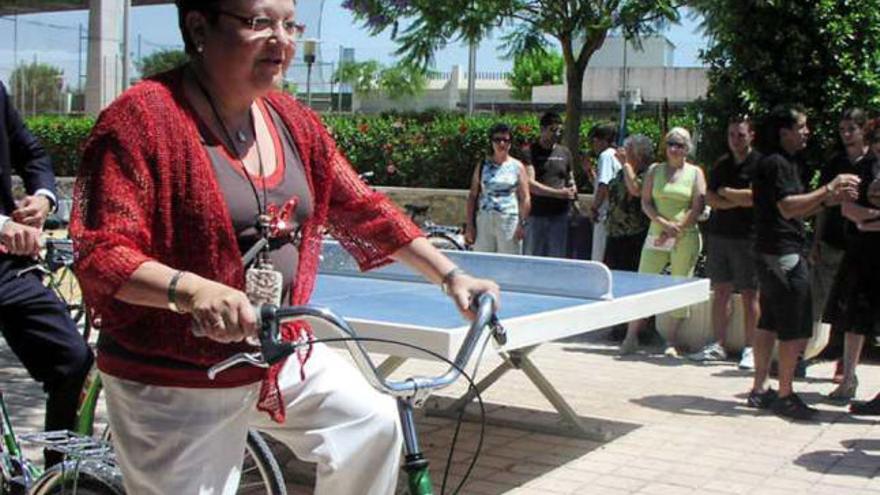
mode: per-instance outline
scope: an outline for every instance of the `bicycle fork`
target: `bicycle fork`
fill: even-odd
[[[429,463],[420,450],[413,414],[413,405],[410,399],[402,398],[397,398],[397,402],[404,442],[405,452],[403,468],[407,475],[409,495],[433,495],[433,487],[428,467]]]

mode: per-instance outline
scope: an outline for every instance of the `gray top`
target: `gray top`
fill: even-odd
[[[289,219],[298,227],[313,213],[313,201],[303,166],[292,136],[273,108],[258,101],[258,106],[266,121],[273,139],[277,160],[274,172],[265,178],[250,174],[259,195],[259,200],[262,205],[264,182],[268,205],[282,210],[291,199],[297,198],[295,210]],[[222,142],[204,123],[200,123],[202,142],[208,153],[237,237],[240,251],[244,254],[258,239],[259,234],[256,225],[259,210],[256,197],[242,168],[242,161],[232,156]],[[272,264],[282,273],[284,291],[282,301],[289,301],[291,287],[297,271],[299,254],[297,246],[291,241],[278,246],[274,246],[269,255]]]

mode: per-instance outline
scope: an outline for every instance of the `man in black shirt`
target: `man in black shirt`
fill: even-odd
[[[751,122],[747,117],[737,117],[730,120],[727,130],[727,141],[730,152],[721,158],[710,171],[708,183],[707,202],[712,208],[712,214],[703,230],[707,235],[707,270],[713,289],[712,320],[716,340],[688,358],[698,361],[725,360],[727,356],[725,348],[727,332],[730,321],[729,303],[734,290],[741,294],[744,315],[745,345],[739,365],[740,369],[752,369],[754,365],[752,346],[755,329],[760,311],[758,303],[754,252],[752,248],[754,240],[754,228],[751,181],[762,154],[753,149],[754,133]]]
[[[524,251],[526,255],[556,257],[562,258],[566,256],[568,241],[569,215],[572,201],[578,197],[574,181],[572,163],[572,153],[564,146],[557,143],[562,125],[561,117],[553,112],[547,112],[540,119],[541,133],[539,139],[531,145],[528,153],[524,158],[529,179],[530,192],[532,196],[530,215],[527,221]]]
[[[775,140],[776,149],[758,163],[752,185],[755,216],[757,264],[760,293],[761,315],[754,341],[755,371],[753,387],[748,398],[748,406],[760,408],[770,408],[778,415],[794,419],[811,419],[818,410],[807,405],[791,390],[796,364],[812,331],[810,276],[804,253],[806,249],[806,234],[803,219],[817,213],[825,204],[856,196],[859,178],[850,174],[842,174],[814,191],[806,192],[800,177],[802,165],[797,156],[807,143],[809,132],[805,112],[798,107],[782,106],[774,109],[770,115],[769,138]],[[778,394],[767,386],[772,351],[777,338],[779,342],[779,389]]]

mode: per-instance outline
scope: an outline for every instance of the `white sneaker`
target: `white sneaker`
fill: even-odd
[[[752,347],[744,347],[741,358],[738,364],[738,368],[744,370],[753,370],[755,365],[754,364],[754,356]]]
[[[699,362],[714,361],[723,361],[727,359],[726,351],[724,349],[718,342],[707,345],[697,352],[687,355],[688,359]]]
[[[665,357],[676,359],[680,358],[680,356],[677,350],[674,345],[667,344],[664,349],[664,353],[663,353]]]

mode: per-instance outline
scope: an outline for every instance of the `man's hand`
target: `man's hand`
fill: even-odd
[[[19,206],[16,210],[12,212],[12,219],[21,224],[39,229],[41,230],[51,209],[51,201],[45,196],[37,195],[35,196],[27,196],[21,201]]]
[[[558,190],[561,198],[568,200],[572,200],[577,199],[577,188],[574,186],[570,186],[568,187],[562,188]]]
[[[21,256],[34,257],[38,255],[40,250],[40,242],[41,230],[30,226],[21,224],[14,220],[9,220],[4,225],[2,231],[0,231],[0,252],[4,252],[12,255]]]
[[[840,174],[826,185],[831,193],[834,202],[852,201],[858,198],[858,188],[860,181],[858,176],[851,174]]]

